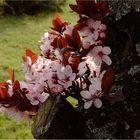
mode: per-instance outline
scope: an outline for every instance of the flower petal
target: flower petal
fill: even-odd
[[[106,29],[106,25],[105,24],[101,24],[99,28],[101,31],[105,31]]]
[[[94,62],[97,66],[101,66],[102,62],[102,61],[101,57],[97,55],[93,60],[94,60]]]
[[[103,49],[103,47],[101,46],[98,46],[94,47],[92,51],[95,53],[101,52]]]
[[[45,102],[46,100],[49,96],[49,95],[50,94],[43,92],[40,97],[39,100],[41,103]]]
[[[83,40],[83,47],[84,49],[88,49],[90,46],[90,42],[88,42],[85,40]]]
[[[103,54],[102,59],[107,65],[111,65],[112,62],[109,56],[105,55],[104,56]]]
[[[87,27],[85,27],[80,30],[80,35],[83,36],[88,36],[91,32],[89,28]]]
[[[93,101],[91,100],[92,101],[88,101],[84,103],[84,109],[87,109],[91,107]]]
[[[93,96],[96,91],[97,91],[95,85],[91,84],[93,85],[90,85],[89,90],[89,91]]]
[[[65,79],[65,77],[64,73],[59,70],[58,72],[57,70],[57,76],[59,80]]]
[[[72,73],[72,69],[70,65],[67,65],[64,69],[64,73],[66,76],[70,76]]]
[[[105,36],[106,36],[104,32],[101,32],[100,34],[100,38],[105,38]]]
[[[94,25],[95,23],[93,19],[89,19],[87,22],[88,27],[92,29],[94,28]]]
[[[84,75],[87,70],[86,62],[81,62],[78,67],[79,73],[78,74],[82,75],[83,73]]]
[[[102,107],[102,101],[98,98],[96,98],[93,102],[95,106],[95,107],[100,108]]]
[[[39,101],[37,100],[32,100],[30,101],[32,105],[38,105],[39,103]]]
[[[70,77],[70,81],[72,81],[76,78],[76,74],[74,73],[72,73]]]
[[[111,53],[111,49],[108,47],[104,47],[102,51],[103,53],[104,54],[109,55]]]
[[[97,40],[99,36],[99,32],[97,31],[95,31],[93,35],[94,39]]]
[[[93,26],[95,30],[97,30],[101,24],[101,21],[97,20],[98,21],[95,21]]]
[[[92,97],[89,91],[81,91],[80,93],[83,98],[86,99],[90,99]]]

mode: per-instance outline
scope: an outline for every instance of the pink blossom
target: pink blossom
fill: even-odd
[[[107,65],[111,65],[112,62],[109,56],[107,56],[111,53],[111,49],[108,47],[97,46],[93,48],[88,54],[88,56],[89,56],[93,57],[94,61],[94,62],[97,66],[101,66],[103,60]]]
[[[19,84],[20,84],[20,88],[23,89],[28,89],[28,85],[30,84],[28,84],[24,81],[20,81]]]
[[[51,89],[50,87],[51,93],[63,93],[64,89],[62,85],[58,84],[55,84],[51,85]]]
[[[106,29],[106,25],[105,24],[101,24],[99,27],[99,28],[101,31],[105,31]]]
[[[100,73],[101,66],[96,65],[95,60],[94,61],[93,57],[87,56],[86,59],[87,57],[86,62],[90,70],[90,76],[94,77],[92,76],[94,76],[94,72],[96,72],[96,76],[98,76]]]
[[[94,74],[96,73],[95,77],[96,75],[97,77],[100,73],[100,71],[101,67],[96,65],[94,61],[93,57],[88,56],[83,58],[85,60],[79,64],[78,69],[79,70],[78,74],[82,75],[85,74],[85,73],[88,69],[89,67],[90,73],[89,77],[94,77]]]
[[[86,74],[84,73],[88,70],[87,65],[85,61],[84,61],[80,63],[79,62],[78,70],[79,70],[78,74],[81,75]]]
[[[76,76],[76,74],[72,72],[72,69],[70,65],[65,66],[67,67],[62,67],[61,69],[57,71],[58,81],[59,84],[63,86],[64,86],[65,90],[66,89],[72,85],[72,80],[73,82]]]
[[[37,113],[30,111],[26,111],[22,112],[17,109],[16,106],[12,106],[14,107],[6,108],[3,107],[3,111],[7,114],[9,118],[16,118],[16,120],[20,123],[24,118],[28,124],[29,123],[31,118],[30,116],[33,116]]]
[[[42,104],[49,96],[49,94],[44,92],[44,89],[45,83],[32,83],[34,84],[23,82],[25,81],[21,81],[20,84],[21,91],[22,90],[26,90],[27,92],[26,96],[28,100],[29,100],[32,105],[37,105],[41,102]]]
[[[92,44],[96,45],[100,44],[100,40],[98,40],[99,37],[104,38],[105,36],[104,32],[106,29],[106,25],[100,23],[102,22],[97,20],[95,22],[93,19],[89,19],[87,22],[87,26],[82,28],[80,31],[81,36],[83,37],[82,42],[83,42],[83,46],[86,50],[87,49],[92,45],[94,45]]]
[[[90,29],[94,29],[95,31],[98,30],[101,25],[101,21],[99,20],[94,21],[93,19],[89,19],[87,22],[87,24]]]
[[[6,83],[8,83],[8,96],[10,96],[10,98],[13,94],[13,89],[12,84],[13,84],[11,80],[7,80]]]
[[[51,78],[47,80],[47,84],[52,94],[53,93],[62,93],[64,91],[64,87],[58,83],[58,78],[56,72],[53,72],[52,77]]]
[[[51,64],[53,62],[49,59],[47,59],[43,57],[39,56],[36,62],[36,63],[33,64],[31,68],[31,71],[34,72],[42,72],[48,70],[48,68]]]
[[[10,97],[13,95],[13,88],[10,84],[8,87],[8,93]]]
[[[58,36],[53,34],[46,32],[48,33],[43,34],[45,35],[43,36],[41,41],[42,43],[40,47],[41,51],[41,55],[42,54],[46,57],[51,54],[54,50],[54,47],[50,44],[54,41],[53,40]]]
[[[44,44],[43,44],[40,46],[40,49],[41,49],[41,53],[43,56],[47,57],[51,55],[51,52],[53,52],[54,50],[53,46],[51,45],[51,43],[48,42]],[[48,44],[47,43],[48,43]]]
[[[102,105],[102,103],[100,99],[98,99],[102,96],[101,81],[99,78],[93,78],[92,84],[89,86],[89,90],[84,90],[80,92],[82,93],[80,93],[84,100],[85,100],[84,107],[86,109],[90,108],[93,102],[95,106],[95,107],[100,108]]]
[[[104,32],[101,32],[100,34],[100,38],[105,38],[105,36],[106,36]]]
[[[67,25],[65,28],[65,30],[63,31],[63,35],[64,37],[67,33],[67,35],[71,35],[72,33],[73,27],[71,25]]]
[[[0,105],[0,113],[6,112],[9,117],[16,117],[19,122],[24,118],[26,118],[26,120],[30,120],[30,117],[34,115],[38,108],[40,104],[44,102],[48,99],[51,94],[57,94],[65,95],[65,92],[73,90],[74,85],[73,82],[80,86],[79,87],[81,97],[84,101],[84,108],[87,109],[91,107],[93,103],[95,107],[99,108],[102,106],[102,102],[99,98],[103,96],[103,86],[102,79],[106,71],[102,71],[102,62],[106,63],[107,65],[111,65],[112,61],[108,55],[111,53],[111,49],[108,47],[102,47],[103,40],[106,36],[106,25],[102,24],[101,21],[91,19],[85,20],[85,26],[77,33],[77,27],[83,27],[81,26],[75,26],[75,28],[67,23],[63,22],[57,17],[53,22],[53,31],[45,33],[41,40],[41,44],[40,47],[41,51],[41,55],[39,56],[29,50],[26,50],[26,54],[23,58],[24,62],[23,70],[25,74],[25,81],[15,81],[13,74],[14,73],[10,73],[10,80],[6,81],[6,85],[3,89],[3,82],[1,85],[1,91],[0,93],[2,101]],[[9,103],[8,108],[2,106]],[[13,99],[12,103],[9,99]],[[17,104],[17,97],[19,102]],[[23,101],[23,104],[19,101]],[[106,82],[105,76],[104,81]]]
[[[26,94],[26,96],[28,99],[29,101],[30,99],[31,104],[34,105],[39,105],[37,104],[42,103],[46,101],[46,100],[49,96],[49,94],[44,92],[42,93],[41,94],[36,92],[37,93],[30,93]]]
[[[49,59],[47,59],[43,57],[39,56],[36,62],[32,65],[31,64],[30,70],[29,70],[25,72],[25,77],[26,81],[30,82],[35,81],[39,82],[37,81],[43,82],[48,79],[51,75],[50,76],[51,72],[50,73],[51,68],[50,70],[51,65],[53,65],[53,61],[52,61]]]
[[[62,57],[61,50],[59,49],[55,49],[54,52],[54,54],[56,58],[57,59],[61,61],[62,61]]]
[[[24,73],[29,72],[32,64],[32,61],[30,57],[26,57],[26,60],[23,65],[23,71]]]

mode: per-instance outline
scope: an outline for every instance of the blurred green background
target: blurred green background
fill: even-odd
[[[76,23],[77,19],[77,15],[75,13],[69,12],[71,11],[68,5],[68,4],[73,3],[75,3],[75,0],[68,0],[62,5],[58,9],[58,7],[53,11],[52,9],[51,13],[49,10],[39,12],[36,14],[32,15],[28,15],[25,13],[20,16],[16,14],[7,15],[2,13],[1,11],[0,16],[0,81],[4,81],[8,79],[9,77],[8,73],[9,69],[14,69],[15,73],[16,79],[20,80],[24,80],[24,76],[22,72],[22,56],[24,55],[26,47],[27,48],[32,49],[34,52],[39,53],[39,44],[38,42],[43,34],[48,31],[49,31],[51,26],[51,22],[56,12],[60,14],[62,18],[63,19],[73,24]],[[9,119],[6,115],[1,115],[0,118],[0,139],[33,139],[31,132],[31,126],[28,126],[24,121],[20,124],[19,124],[14,120]],[[0,0],[0,4],[2,8],[3,6],[3,0]]]

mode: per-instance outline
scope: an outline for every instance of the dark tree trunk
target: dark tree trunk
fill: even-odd
[[[54,113],[48,113],[46,116],[45,112],[43,115],[44,119],[43,123],[37,119],[41,116],[42,109],[47,106],[42,105],[35,121],[32,131],[35,138],[39,139],[46,138],[44,139],[51,138],[96,138],[94,139],[101,138],[126,138],[124,139],[133,138],[140,138],[140,52],[140,35],[140,13],[133,10],[121,19],[117,21],[113,20],[113,16],[107,17],[106,21],[109,28],[107,45],[111,46],[112,52],[113,68],[116,74],[116,79],[113,87],[110,92],[118,94],[118,98],[121,91],[124,94],[125,100],[121,102],[114,103],[110,103],[107,99],[103,99],[103,106],[100,110],[93,107],[87,110],[81,109],[76,109],[71,106],[66,100],[58,98],[54,98],[56,102],[52,109]]]
[[[55,97],[51,97],[43,104],[38,112],[37,116],[35,119],[35,124],[34,122],[32,131],[35,138],[40,139],[50,139],[50,138],[54,139],[58,138],[57,139],[79,138],[84,138],[84,134],[85,122],[83,117],[82,114],[72,107],[71,104],[64,99],[59,96],[53,96]]]

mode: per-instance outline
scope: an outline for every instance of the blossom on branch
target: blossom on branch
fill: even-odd
[[[72,73],[72,67],[71,69],[70,65],[65,66],[67,67],[62,67],[61,69],[57,71],[58,81],[59,84],[63,86],[64,86],[65,89],[68,89],[68,87],[72,86],[72,82],[75,80],[76,76],[76,74],[74,73]]]
[[[102,103],[100,99],[98,99],[102,96],[103,92],[102,94],[101,84],[101,80],[98,78],[93,78],[92,81],[91,85],[89,86],[89,90],[84,90],[80,92],[82,93],[80,93],[83,98],[84,100],[85,98],[84,108],[87,109],[91,107],[92,103],[96,106],[94,107],[100,108],[102,105]]]
[[[25,56],[22,57],[24,62],[23,67],[23,71],[25,75],[25,80],[21,81],[15,80],[14,73],[12,70],[10,73],[10,79],[5,82],[0,82],[0,112],[6,112],[10,117],[15,117],[19,120],[22,120],[22,118],[26,118],[27,121],[34,116],[38,110],[41,104],[48,100],[49,97],[51,96],[60,94],[62,96],[67,95],[63,97],[69,96],[73,96],[78,99],[79,103],[84,101],[84,108],[87,109],[91,107],[93,103],[95,107],[100,108],[102,107],[102,96],[109,96],[109,92],[112,86],[114,79],[114,74],[112,69],[108,69],[108,65],[111,65],[112,62],[109,56],[111,54],[111,50],[109,47],[105,47],[104,41],[106,38],[107,27],[105,23],[103,23],[103,18],[108,12],[108,1],[96,3],[94,0],[76,0],[77,5],[70,5],[72,10],[79,14],[80,19],[74,27],[69,23],[61,20],[60,16],[56,15],[52,22],[52,27],[50,32],[46,32],[42,37],[40,43],[40,48],[41,54],[39,55],[28,49],[26,51]],[[104,68],[104,63],[107,64]]]
[[[111,49],[108,47],[97,46],[95,47],[90,51],[89,50],[88,56],[93,57],[94,61],[94,62],[97,66],[101,66],[102,62],[102,61],[106,63],[107,65],[111,65],[112,62],[109,56],[107,56],[111,53]]]
[[[98,45],[102,44],[102,39],[104,39],[106,35],[105,34],[106,29],[106,25],[100,23],[102,22],[99,20],[94,21],[93,19],[90,19],[85,22],[87,22],[86,25],[88,26],[83,27],[80,31],[81,36],[83,37],[82,41],[84,49],[88,49],[91,45]]]

